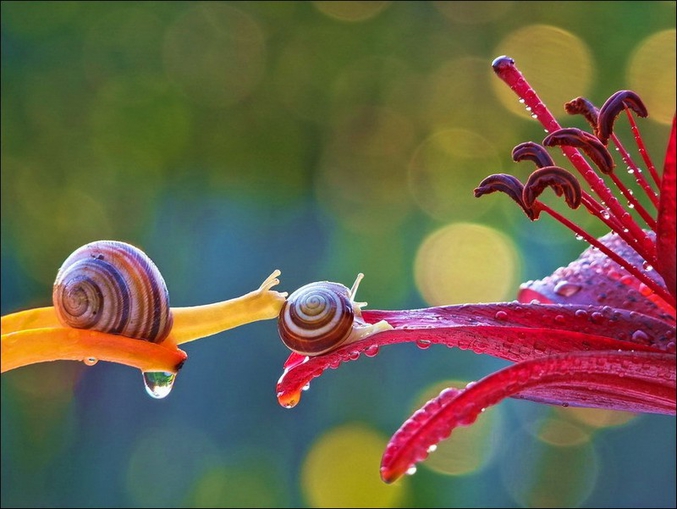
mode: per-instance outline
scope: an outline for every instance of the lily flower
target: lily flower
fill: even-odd
[[[646,117],[647,111],[639,97],[632,91],[617,92],[599,110],[583,97],[566,104],[568,113],[584,115],[593,132],[561,127],[509,57],[502,56],[493,61],[493,70],[516,94],[548,133],[542,143],[522,143],[513,150],[513,160],[535,162],[536,168],[524,184],[514,176],[502,174],[487,176],[474,191],[477,197],[497,191],[507,193],[533,221],[547,213],[591,245],[576,260],[541,280],[523,283],[514,302],[454,305],[407,310],[360,310],[359,321],[375,327],[374,333],[344,342],[339,348],[315,356],[294,352],[288,358],[276,388],[279,404],[290,408],[298,403],[303,389],[326,370],[362,356],[373,357],[382,346],[413,341],[423,348],[431,344],[442,344],[508,360],[513,363],[461,389],[447,388],[414,413],[392,436],[383,454],[380,473],[387,484],[415,471],[417,463],[422,461],[458,426],[470,426],[484,409],[510,397],[548,404],[676,415],[675,367],[675,260],[676,184],[675,125],[673,120],[662,176],[658,174],[644,146],[633,116]],[[573,209],[584,207],[609,228],[610,233],[598,239],[538,199],[548,186]],[[616,117],[626,111],[638,148],[650,176],[648,180],[612,130]],[[624,163],[646,197],[646,208],[614,173],[614,160],[606,145],[615,144]],[[556,165],[545,147],[559,147],[579,175]]]

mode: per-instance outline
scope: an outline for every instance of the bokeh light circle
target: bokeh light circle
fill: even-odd
[[[225,107],[238,102],[251,93],[263,75],[266,61],[263,31],[256,20],[247,13],[223,3],[200,2],[181,16],[167,31],[164,43],[164,60],[166,73],[192,101],[208,106]]]
[[[512,9],[514,2],[510,1],[485,1],[481,2],[473,1],[434,1],[433,4],[444,16],[454,22],[466,24],[475,24],[488,23],[496,20],[504,16]]]
[[[401,481],[392,485],[386,485],[379,477],[380,460],[388,438],[363,424],[349,423],[330,430],[320,437],[313,445],[303,463],[301,479],[303,492],[310,507],[401,507],[408,483]]]
[[[367,20],[374,17],[388,7],[391,1],[312,1],[313,5],[321,12],[331,18],[342,21],[355,22],[359,22]]]
[[[419,247],[415,260],[414,270],[416,285],[426,302],[431,305],[444,305],[469,302],[493,302],[509,300],[511,294],[515,293],[520,274],[520,258],[516,247],[510,238],[497,230],[487,226],[471,223],[454,223],[441,228],[428,236]]]
[[[586,43],[580,38],[570,32],[554,26],[537,24],[521,28],[507,35],[496,47],[494,51],[495,56],[506,55],[514,59],[517,66],[555,116],[566,116],[563,105],[575,97],[587,95],[593,81],[593,57]],[[523,118],[530,118],[530,114],[518,100],[514,92],[499,79],[492,75],[492,82],[496,94],[507,109]]]
[[[501,477],[504,486],[520,507],[546,508],[553,507],[576,507],[581,505],[591,494],[596,484],[599,473],[599,456],[591,441],[585,440],[563,447],[550,444],[543,441],[534,441],[530,434],[520,430],[507,438],[501,462]]]
[[[640,43],[634,51],[629,61],[627,71],[627,79],[631,89],[640,95],[649,112],[649,118],[663,124],[668,124],[672,123],[676,105],[675,93],[676,83],[676,42],[677,32],[674,28],[653,34]]]
[[[500,172],[501,160],[493,144],[481,135],[469,130],[454,128],[437,132],[422,142],[416,149],[409,164],[408,178],[410,191],[418,206],[433,218],[445,221],[458,218],[471,219],[473,215],[485,212],[487,207],[492,206],[496,201],[487,201],[485,207],[479,207],[473,191],[482,178],[489,173]]]

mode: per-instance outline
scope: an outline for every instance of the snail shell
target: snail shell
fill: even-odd
[[[53,288],[53,302],[58,317],[62,324],[75,328],[92,330],[160,343],[169,335],[173,322],[169,302],[169,295],[164,279],[155,265],[141,250],[127,243],[116,241],[98,241],[80,247],[65,260],[58,272]]]

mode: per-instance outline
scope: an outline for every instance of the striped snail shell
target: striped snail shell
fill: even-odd
[[[361,337],[361,332],[371,327],[362,321],[360,308],[367,304],[354,302],[356,290],[363,275],[359,274],[351,290],[342,284],[325,281],[310,283],[294,291],[287,299],[282,308],[278,317],[278,333],[284,344],[291,350],[303,355],[314,356],[324,354]]]
[[[154,263],[139,249],[125,242],[104,240],[87,244],[74,251],[64,262],[58,272],[53,288],[53,302],[58,317],[63,325],[81,329],[87,329],[160,343],[168,336],[173,324],[169,303],[169,296],[165,281]]]

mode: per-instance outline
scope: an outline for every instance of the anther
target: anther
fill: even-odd
[[[558,196],[564,195],[565,201],[570,208],[575,209],[580,205],[582,196],[582,191],[578,181],[569,171],[557,166],[549,166],[534,171],[529,177],[523,189],[523,198],[524,206],[531,210],[537,197],[543,192],[546,187],[552,187]]]
[[[484,178],[474,191],[475,198],[483,195],[495,192],[503,192],[509,196],[522,208],[525,213],[531,220],[535,220],[537,216],[532,208],[525,206],[523,199],[523,184],[514,176],[506,174],[494,174]]]
[[[604,104],[599,111],[599,117],[595,134],[604,145],[606,145],[613,131],[613,125],[618,114],[627,107],[633,111],[641,118],[647,117],[648,113],[646,108],[639,96],[634,92],[630,90],[622,90],[613,94]]]
[[[512,152],[512,157],[515,162],[519,162],[525,160],[529,160],[534,162],[539,169],[546,166],[552,166],[555,164],[552,158],[545,148],[538,144],[533,142],[525,142],[515,146]]]
[[[613,171],[614,163],[612,156],[601,141],[591,134],[576,128],[563,128],[552,133],[543,140],[544,146],[569,146],[579,148],[585,152],[599,169],[603,174],[609,174]]]
[[[564,104],[565,111],[570,115],[577,115],[579,114],[583,116],[593,129],[597,129],[599,113],[599,109],[594,106],[590,101],[580,96]]]

